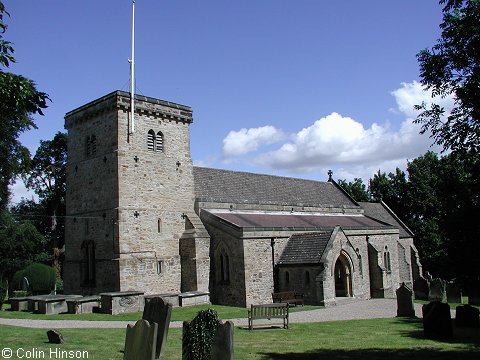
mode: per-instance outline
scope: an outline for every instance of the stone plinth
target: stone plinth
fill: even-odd
[[[24,311],[28,310],[28,297],[19,297],[15,298],[10,298],[9,301],[11,305],[11,311]]]
[[[175,306],[179,306],[179,300],[178,293],[166,293],[164,294],[144,295],[145,306],[151,299],[159,297],[163,299],[163,301],[175,307]]]
[[[126,291],[124,292],[119,292],[101,293],[101,305],[102,313],[111,314],[113,315],[123,313],[138,312],[143,311],[144,305],[144,293],[135,291]]]
[[[190,306],[202,304],[209,304],[210,302],[209,292],[192,291],[190,292],[180,293],[178,296],[179,302],[179,306],[183,307],[184,306]]]
[[[68,313],[73,314],[79,314],[92,313],[94,307],[98,307],[100,303],[100,296],[86,296],[88,297],[75,298],[66,300],[68,311]]]
[[[37,312],[41,314],[57,314],[67,312],[68,308],[66,300],[72,298],[80,298],[82,295],[49,295],[45,297],[37,300]]]

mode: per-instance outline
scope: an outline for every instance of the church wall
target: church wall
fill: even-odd
[[[64,281],[65,293],[89,294],[105,290],[110,291],[118,289],[118,263],[109,263],[114,256],[114,226],[113,221],[116,217],[115,209],[118,203],[116,192],[118,188],[116,180],[117,168],[116,137],[111,135],[117,131],[116,113],[114,109],[107,107],[106,111],[101,111],[93,116],[84,117],[83,111],[67,118],[65,126],[68,131],[68,155],[66,172],[67,176],[66,204],[67,208],[67,216],[65,230],[66,241],[65,246]],[[86,273],[85,243],[92,243],[95,249],[94,281],[86,281],[85,277]],[[87,153],[87,138],[91,139],[95,136],[94,147],[91,143]]]
[[[280,267],[278,275],[279,287],[279,292],[288,291],[294,291],[300,294],[303,294],[304,301],[306,305],[322,305],[321,301],[318,297],[318,290],[317,277],[322,273],[323,267],[319,265],[307,265],[303,266],[286,266]]]
[[[399,259],[398,258],[399,268],[399,282],[402,283],[404,282],[410,289],[413,289],[413,278],[412,274],[411,253],[411,244],[413,244],[413,238],[406,238],[404,239],[400,239],[397,245],[398,249],[398,253]]]
[[[242,240],[206,222],[205,226],[210,236],[211,241],[210,246],[210,298],[212,303],[232,306],[247,307],[246,298],[245,275],[244,250]],[[220,257],[222,250],[228,257],[228,264],[227,279],[222,280],[221,275],[221,261]]]

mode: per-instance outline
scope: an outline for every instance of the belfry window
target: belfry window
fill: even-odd
[[[154,151],[155,141],[155,134],[153,130],[149,130],[147,136],[147,150],[150,151]]]
[[[92,156],[96,154],[96,145],[97,147],[96,140],[96,135],[86,136],[85,148],[86,156],[88,157]]]
[[[164,150],[164,139],[163,134],[162,132],[158,132],[156,136],[156,151],[159,152],[163,152]]]

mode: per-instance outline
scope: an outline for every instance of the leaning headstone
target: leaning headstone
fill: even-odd
[[[469,304],[479,306],[480,304],[480,282],[476,281],[477,282],[473,282],[470,286],[468,294]]]
[[[463,305],[461,306],[457,306],[456,309],[455,325],[458,327],[465,327],[480,328],[480,310],[476,308],[469,305]]]
[[[212,360],[234,360],[234,325],[232,321],[227,321],[224,323],[220,321],[218,324],[217,331],[213,341],[212,348]]]
[[[414,285],[413,284],[415,299],[420,300],[428,300],[429,291],[430,287],[429,286],[429,282],[423,277],[418,277],[416,280],[415,278]]]
[[[451,319],[450,308],[448,304],[438,301],[434,301],[422,306],[423,324],[425,337],[436,338],[452,338],[452,324]]]
[[[396,291],[397,305],[397,317],[415,317],[415,312],[413,302],[413,293],[411,289],[403,283]]]
[[[57,330],[52,330],[54,329],[47,331],[47,335],[48,337],[49,343],[60,344],[64,343],[64,339],[62,334]]]
[[[151,324],[156,322],[158,326],[157,337],[155,354],[155,358],[159,358],[164,347],[166,342],[167,338],[171,315],[172,309],[172,305],[163,301],[163,299],[159,297],[154,297],[156,298],[149,299],[149,301],[145,303],[142,319],[147,320]]]
[[[430,288],[428,300],[431,301],[440,301],[442,302],[446,300],[445,282],[441,279],[437,278],[430,280]]]
[[[447,302],[450,303],[458,304],[462,304],[462,293],[461,288],[459,284],[455,282],[447,282],[446,287],[446,292]]]
[[[21,282],[20,286],[22,291],[28,291],[26,292],[30,291],[30,285],[28,279],[29,278],[23,277],[21,281]]]
[[[142,319],[137,321],[134,326],[130,325],[127,325],[126,337],[125,341],[124,360],[155,360],[155,353],[157,337],[157,323],[149,324],[148,321]]]

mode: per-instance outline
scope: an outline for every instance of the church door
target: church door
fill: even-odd
[[[337,260],[335,264],[334,274],[335,278],[335,297],[352,297],[352,288],[351,271],[349,263],[345,255],[341,254],[341,256]]]

